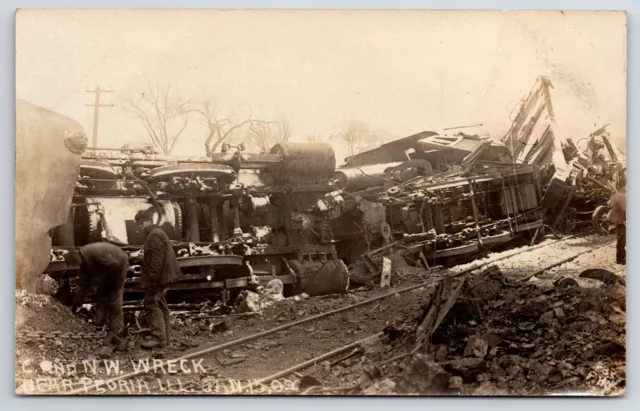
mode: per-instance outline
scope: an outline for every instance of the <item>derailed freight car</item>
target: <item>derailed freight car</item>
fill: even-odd
[[[336,184],[344,190],[332,194],[332,198],[341,205],[342,213],[333,223],[339,255],[358,270],[373,272],[379,269],[379,261],[382,255],[396,250],[428,265],[470,257],[478,252],[509,241],[518,236],[532,237],[543,224],[541,175],[537,167],[530,165],[513,165],[507,148],[487,140],[462,134],[449,137],[426,132],[401,140],[401,147],[388,143],[385,150],[397,152],[386,156],[395,160],[402,160],[397,151],[406,155],[405,160],[381,164],[366,164],[379,158],[380,149],[377,153],[364,153],[357,159],[347,159],[347,165],[336,170]]]
[[[229,296],[224,290],[236,290],[263,285],[274,279],[282,280],[288,293],[305,292],[312,294],[345,291],[348,285],[348,274],[343,263],[337,259],[330,230],[323,229],[322,197],[333,188],[327,183],[335,167],[333,151],[329,145],[303,145],[276,145],[269,154],[247,154],[236,148],[207,157],[173,157],[159,156],[147,150],[94,150],[84,156],[68,223],[54,230],[52,257],[47,271],[53,278],[73,278],[78,267],[69,266],[63,257],[70,248],[98,241],[109,241],[119,245],[130,255],[131,271],[126,281],[126,296],[139,293],[142,235],[132,219],[138,210],[154,207],[156,212],[155,222],[168,233],[173,242],[184,276],[176,283],[169,285],[169,291],[192,292],[200,294],[212,293]]]

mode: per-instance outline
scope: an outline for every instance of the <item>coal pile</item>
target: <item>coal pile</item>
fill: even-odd
[[[623,395],[626,383],[625,361],[626,353],[626,311],[624,281],[570,280],[558,281],[554,284],[518,283],[509,282],[496,270],[492,268],[465,280],[461,293],[443,321],[434,331],[430,340],[416,350],[416,328],[424,313],[417,313],[416,317],[387,327],[385,342],[357,357],[337,364],[324,364],[312,374],[326,387],[340,387],[341,393],[380,395],[545,395],[577,393],[587,395]],[[337,388],[322,391],[335,394],[339,392]]]
[[[16,387],[18,391],[22,380],[50,376],[55,363],[66,363],[94,358],[101,345],[102,340],[98,338],[74,338],[78,336],[97,336],[102,330],[94,326],[87,320],[73,314],[69,308],[50,296],[35,294],[30,294],[23,291],[16,291],[15,298],[16,320],[15,328],[16,338],[15,350],[16,368]]]

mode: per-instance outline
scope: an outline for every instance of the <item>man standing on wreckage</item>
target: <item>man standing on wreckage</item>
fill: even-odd
[[[140,345],[145,348],[155,348],[169,345],[170,323],[170,315],[165,296],[165,289],[166,285],[178,279],[182,274],[171,242],[165,231],[153,223],[154,208],[138,211],[135,217],[135,221],[139,228],[145,235],[145,240],[143,248],[143,257],[141,279],[141,286],[145,292],[143,304],[145,317],[151,332],[151,335],[141,340]]]

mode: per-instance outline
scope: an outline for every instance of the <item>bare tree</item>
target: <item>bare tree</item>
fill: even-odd
[[[247,119],[242,120],[238,120],[233,110],[228,116],[221,116],[218,110],[217,104],[213,104],[210,100],[202,103],[202,108],[189,110],[201,114],[208,127],[208,135],[205,143],[205,147],[207,155],[214,153],[219,146],[243,127],[263,124],[265,122],[258,120],[252,119],[252,113],[250,112]]]
[[[291,137],[292,129],[290,123],[285,120],[281,119],[276,122],[256,122],[250,126],[251,136],[253,140],[261,152],[268,152],[274,145],[287,143]]]
[[[345,131],[339,135],[347,144],[349,150],[350,156],[355,155],[359,150],[369,146],[381,144],[390,137],[388,135],[384,130],[378,129],[364,122],[358,121],[351,121]]]
[[[308,134],[305,138],[306,141],[310,143],[316,143],[321,141],[319,136],[315,133],[310,133],[312,134]]]
[[[342,135],[342,137],[348,145],[350,156],[354,155],[356,151],[356,148],[360,145],[361,141],[361,134],[358,125],[352,121],[349,125],[346,131]]]
[[[270,147],[270,143],[272,132],[272,128],[270,124],[264,123],[258,124],[252,124],[250,127],[250,135],[253,141],[257,146],[260,152],[267,152],[271,146]]]
[[[170,83],[165,85],[155,84],[148,83],[147,91],[142,93],[138,98],[129,97],[126,102],[125,109],[135,115],[142,123],[153,145],[159,149],[165,155],[169,155],[173,149],[180,136],[185,129],[188,123],[188,113],[187,106],[188,102],[182,100],[174,94]]]
[[[291,137],[292,128],[289,122],[281,118],[277,123],[276,130],[277,128],[276,143],[283,144],[288,142]]]

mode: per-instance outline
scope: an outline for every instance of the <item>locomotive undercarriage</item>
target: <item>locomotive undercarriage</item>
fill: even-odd
[[[68,223],[52,232],[53,249],[47,273],[72,287],[78,267],[67,266],[63,255],[71,248],[98,241],[109,241],[118,245],[129,254],[130,270],[125,287],[126,297],[134,297],[141,292],[140,281],[141,245],[145,240],[133,220],[135,213],[143,208],[156,207],[155,221],[171,238],[184,276],[167,288],[174,293],[220,293],[224,290],[235,290],[263,286],[273,279],[281,280],[288,294],[304,292],[311,294],[346,291],[348,280],[346,268],[337,257],[330,228],[324,222],[325,218],[316,201],[332,188],[327,184],[281,181],[273,178],[278,173],[290,176],[292,170],[274,170],[261,176],[262,183],[245,186],[237,182],[237,173],[230,179],[227,165],[211,163],[196,167],[192,163],[154,168],[149,174],[162,178],[150,179],[96,178],[96,165],[92,164],[91,175],[83,175],[79,179]],[[270,154],[260,158],[262,162],[281,164],[283,156]],[[106,176],[104,169],[98,177]],[[334,172],[332,163],[328,173]]]

